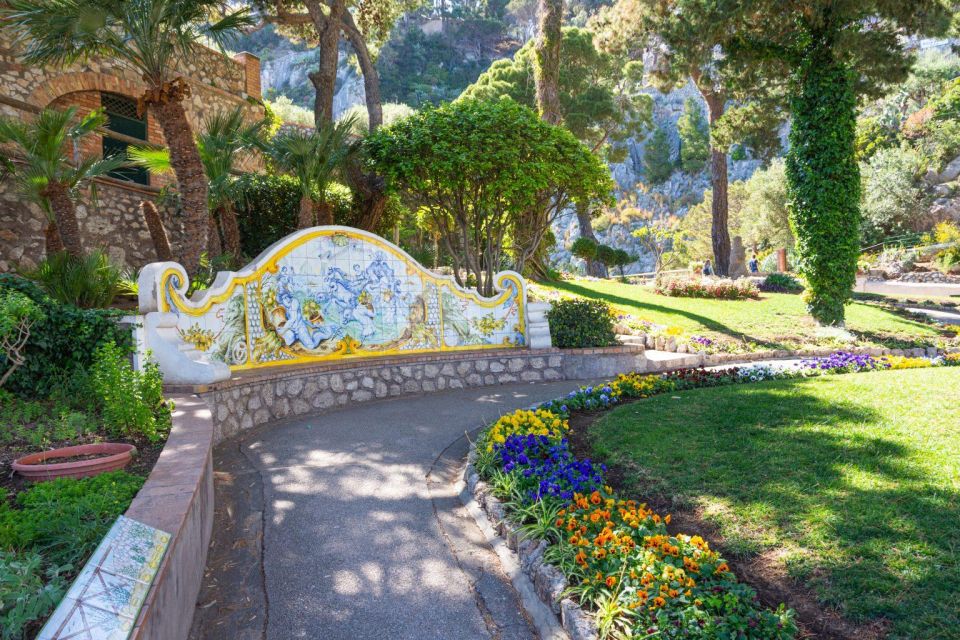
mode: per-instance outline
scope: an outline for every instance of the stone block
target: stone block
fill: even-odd
[[[583,609],[572,600],[568,598],[564,598],[560,603],[560,612],[562,625],[569,635],[571,640],[597,640],[598,636],[598,629],[592,617],[582,610]]]

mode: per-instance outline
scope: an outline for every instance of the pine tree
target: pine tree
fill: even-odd
[[[644,149],[643,163],[647,180],[652,184],[661,184],[669,178],[674,169],[674,165],[668,135],[662,127],[658,127],[653,134]]]
[[[692,96],[685,100],[683,113],[678,120],[677,125],[681,143],[680,150],[680,166],[686,173],[696,173],[702,170],[710,156],[710,132],[701,103]]]

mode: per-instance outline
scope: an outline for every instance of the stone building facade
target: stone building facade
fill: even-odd
[[[14,34],[0,29],[0,115],[24,119],[31,118],[42,109],[76,106],[83,114],[103,106],[112,119],[106,136],[90,135],[76,152],[96,155],[123,147],[135,138],[153,144],[164,145],[163,133],[151,113],[136,114],[135,103],[146,87],[137,74],[112,59],[96,59],[64,68],[28,66],[22,62]],[[162,198],[162,188],[171,186],[172,179],[133,172],[120,178],[105,178],[98,181],[96,199],[86,198],[77,211],[85,248],[102,247],[119,263],[135,268],[157,259],[149,233],[139,211],[139,203],[146,198],[158,202],[175,254],[183,233],[182,216],[171,198]],[[240,53],[231,58],[211,49],[203,49],[182,65],[180,72],[192,90],[185,103],[188,118],[196,132],[205,116],[218,111],[229,111],[239,106],[246,110],[251,121],[264,116],[260,85],[260,60],[252,54]],[[46,216],[37,206],[24,202],[9,178],[0,182],[0,272],[21,268],[33,268],[44,256],[44,230],[47,224]],[[259,169],[259,160],[252,157],[244,160],[241,170]],[[11,149],[0,148],[0,152],[16,158]]]

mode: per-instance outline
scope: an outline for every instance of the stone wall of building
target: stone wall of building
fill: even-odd
[[[136,100],[146,88],[138,74],[113,59],[95,59],[63,68],[41,68],[23,64],[12,33],[0,28],[0,115],[27,120],[42,109],[75,106],[84,114],[100,106],[100,92],[117,93]],[[174,186],[171,178],[151,177],[149,187],[111,179],[99,181],[97,204],[87,201],[78,212],[83,239],[88,247],[103,247],[127,266],[137,268],[156,258],[148,232],[138,212],[139,201],[146,198],[158,200],[161,186]],[[185,103],[188,119],[196,132],[207,115],[240,107],[252,122],[264,116],[260,93],[259,58],[248,53],[237,54],[233,60],[213,50],[202,48],[179,69],[192,91]],[[15,192],[13,182],[8,178],[0,182],[0,272],[19,267],[30,268],[43,258],[45,216],[39,207],[27,203]],[[180,216],[171,206],[161,207],[175,254],[183,231],[179,224]],[[147,143],[165,145],[162,132],[153,116],[147,112]],[[78,151],[85,155],[99,155],[102,147],[101,136],[89,136]],[[239,170],[252,171],[261,168],[260,160],[252,155],[240,163]],[[10,148],[0,148],[0,152],[16,157]]]
[[[158,188],[135,185],[112,179],[103,179],[97,183],[97,197],[95,201],[88,195],[85,203],[76,207],[85,249],[102,248],[119,264],[135,268],[158,259],[148,230],[139,210],[139,204],[143,199],[156,200],[160,197]],[[45,254],[44,233],[47,217],[38,205],[25,202],[13,187],[12,180],[0,181],[0,272],[33,269]],[[174,205],[162,204],[159,208],[172,246],[178,246],[184,234],[181,216]]]

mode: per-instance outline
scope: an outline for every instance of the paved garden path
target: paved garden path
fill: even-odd
[[[453,484],[469,443],[463,436],[505,412],[558,396],[578,385],[573,381],[453,391],[368,404],[324,415],[268,426],[219,447],[215,457],[217,476],[217,511],[206,577],[194,621],[193,639],[272,639],[314,638],[327,640],[372,638],[464,640],[473,638],[524,639],[537,637],[494,553],[458,499]]]

